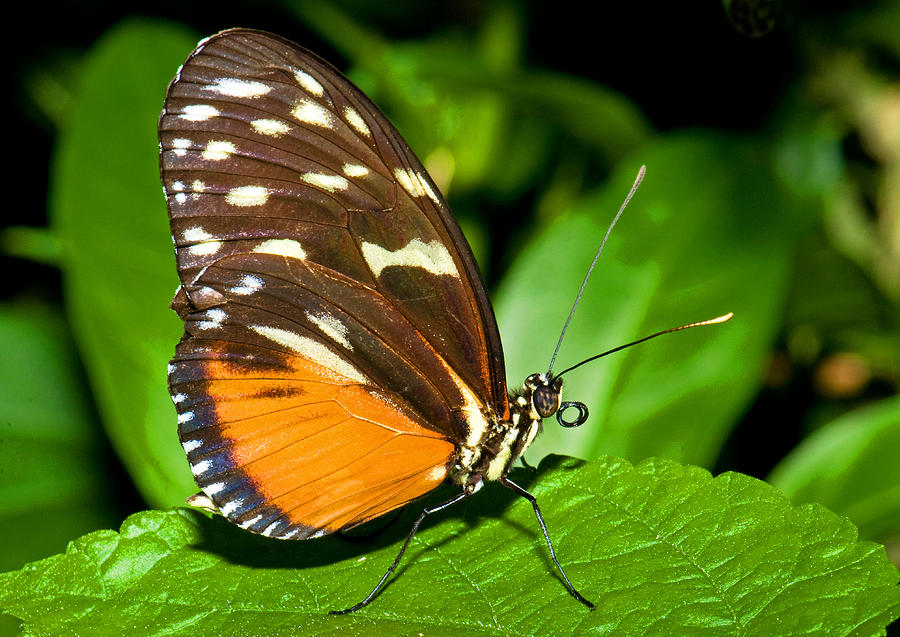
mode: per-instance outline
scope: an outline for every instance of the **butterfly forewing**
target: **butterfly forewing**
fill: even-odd
[[[251,530],[281,537],[303,537],[355,525],[420,496],[445,478],[453,462],[454,442],[471,439],[484,424],[484,414],[508,415],[502,356],[495,320],[472,255],[440,194],[402,138],[371,102],[331,66],[286,40],[259,32],[232,29],[200,43],[170,86],[160,123],[161,169],[182,285],[172,304],[187,325],[170,370],[170,387],[179,412],[180,434],[198,483],[226,516]]]

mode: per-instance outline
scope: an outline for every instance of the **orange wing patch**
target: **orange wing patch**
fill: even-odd
[[[210,423],[221,442],[215,451],[228,450],[227,468],[249,482],[256,497],[231,490],[215,476],[205,476],[201,484],[226,517],[250,530],[279,537],[307,537],[353,527],[405,504],[437,487],[445,478],[456,446],[444,436],[423,426],[407,411],[363,384],[341,384],[333,371],[305,359],[284,354],[279,366],[254,367],[237,360],[220,360],[213,355],[199,364]],[[203,462],[202,448],[191,460],[194,467]],[[216,351],[207,344],[207,354]],[[281,516],[273,518],[272,509]]]

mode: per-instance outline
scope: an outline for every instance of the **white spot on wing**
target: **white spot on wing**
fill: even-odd
[[[419,184],[429,198],[436,204],[440,205],[441,203],[440,199],[431,186],[429,182],[425,177],[421,175],[417,175]]]
[[[334,316],[324,313],[317,314],[307,311],[306,316],[310,322],[317,326],[324,334],[345,348],[352,351],[352,346],[347,337],[348,333],[347,327],[339,320]]]
[[[260,206],[266,204],[269,194],[269,190],[263,186],[256,186],[250,185],[232,188],[225,197],[226,202],[234,206],[245,207]]]
[[[205,316],[205,320],[196,322],[197,329],[204,330],[218,328],[223,325],[227,317],[226,313],[221,308],[213,308],[206,311]]]
[[[216,80],[214,84],[203,87],[203,90],[210,91],[225,96],[241,98],[257,98],[265,95],[270,92],[271,87],[261,82],[231,78],[221,78]]]
[[[172,145],[176,156],[182,156],[186,155],[192,144],[191,140],[184,138],[177,138],[172,140]]]
[[[355,164],[345,163],[342,168],[342,172],[349,177],[361,177],[367,175],[369,171],[365,166]]]
[[[210,240],[216,238],[207,232],[200,226],[193,226],[183,231],[182,235],[183,241],[190,243]]]
[[[249,274],[243,276],[240,282],[240,285],[233,287],[229,290],[234,294],[239,295],[250,295],[262,288],[265,283],[258,277]]]
[[[192,421],[194,417],[194,413],[192,411],[188,411],[179,414],[177,420],[178,424],[183,424]]]
[[[343,113],[346,120],[350,125],[360,133],[368,137],[371,137],[371,133],[366,123],[357,111],[351,107],[347,106],[344,109]]]
[[[339,175],[334,175],[318,173],[303,173],[299,179],[304,182],[331,192],[338,190],[344,190],[348,188],[349,183],[347,179]]]
[[[180,393],[173,396],[172,399],[175,404],[179,404],[185,401],[187,397],[184,393]]]
[[[440,200],[430,185],[425,177],[416,172],[411,169],[397,168],[394,171],[394,175],[398,182],[410,196],[415,197],[427,196],[438,205]]]
[[[224,310],[217,308],[214,308],[207,310],[206,315],[208,319],[217,323],[222,324],[226,320],[227,316]]]
[[[226,485],[224,482],[216,482],[203,487],[204,492],[211,497],[219,493],[225,489]]]
[[[216,240],[213,241],[199,242],[188,247],[188,251],[195,256],[206,256],[214,254],[221,248],[223,242]]]
[[[237,525],[242,528],[247,529],[255,524],[262,519],[262,515],[258,515]]]
[[[426,244],[419,239],[413,239],[405,246],[395,251],[390,251],[376,244],[362,242],[361,247],[363,256],[375,276],[379,277],[384,269],[391,266],[414,267],[421,268],[436,275],[450,275],[458,278],[459,274],[451,255],[443,244],[436,240],[430,242]]]
[[[488,430],[488,423],[482,409],[482,404],[474,393],[468,386],[443,359],[439,359],[463,398],[464,402],[462,410],[465,414],[465,420],[469,430],[465,443],[465,447],[476,449]]]
[[[211,105],[207,104],[193,104],[184,107],[179,117],[186,120],[195,122],[204,121],[216,117],[220,114],[219,110]]]
[[[290,126],[282,121],[278,120],[264,118],[251,121],[251,125],[258,133],[274,137],[278,137],[286,133],[290,130]]]
[[[295,70],[295,77],[298,83],[308,92],[316,96],[322,96],[324,92],[322,85],[317,80],[307,73],[301,70]]]
[[[176,181],[171,184],[171,190],[175,192],[174,198],[177,203],[182,204],[187,201],[187,195],[183,192],[185,189],[185,185],[180,181]]]
[[[271,239],[262,243],[255,248],[252,252],[259,253],[264,253],[299,259],[306,259],[306,253],[299,242],[289,239]]]
[[[201,447],[203,443],[202,440],[196,439],[191,440],[186,440],[182,442],[183,449],[188,454]]]
[[[307,337],[302,336],[290,331],[270,326],[260,325],[252,325],[248,327],[255,332],[291,350],[303,358],[324,367],[341,376],[361,384],[365,384],[369,381],[363,374],[350,363],[319,342]]]
[[[202,286],[197,290],[195,294],[201,298],[205,297],[208,298],[219,298],[220,294],[214,288],[207,286]]]
[[[198,477],[208,472],[211,466],[211,462],[208,460],[203,460],[199,462],[192,465],[191,468],[193,474]]]
[[[227,517],[233,513],[241,506],[245,503],[243,498],[237,498],[226,503],[220,508],[221,514]]]
[[[232,142],[219,140],[220,141],[209,141],[202,153],[202,157],[207,160],[214,161],[218,161],[226,159],[236,152],[236,148]]]
[[[328,110],[316,103],[308,100],[300,99],[291,111],[291,115],[299,121],[326,128],[331,128],[333,123],[332,117]]]
[[[276,520],[276,521],[267,526],[261,533],[263,536],[271,537],[273,533],[283,522],[282,520]]]
[[[445,479],[447,474],[447,470],[445,466],[434,466],[426,478],[430,481],[437,482],[441,482]]]

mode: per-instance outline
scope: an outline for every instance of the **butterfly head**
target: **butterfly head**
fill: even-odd
[[[555,414],[563,426],[576,426],[582,424],[587,417],[587,409],[580,403],[567,403],[561,401],[562,379],[551,374],[537,373],[527,377],[520,391],[510,395],[510,420],[494,419],[490,427],[485,429],[477,447],[462,449],[457,473],[454,479],[461,484],[474,484],[482,479],[497,480],[504,477],[514,462],[522,456],[542,429],[542,420]],[[572,405],[578,405],[579,415],[576,421],[564,421],[561,414]]]
[[[532,404],[534,409],[541,418],[552,416],[559,408],[561,404],[561,397],[562,379],[538,373],[529,376],[524,383],[525,394],[530,394]]]
[[[546,418],[555,414],[560,425],[566,427],[576,427],[584,424],[588,416],[588,409],[583,403],[574,401],[562,402],[562,378],[551,374],[537,373],[529,376],[524,383],[525,394],[530,396],[531,405],[540,418]],[[578,415],[572,420],[567,420],[564,415],[569,408],[577,409]]]

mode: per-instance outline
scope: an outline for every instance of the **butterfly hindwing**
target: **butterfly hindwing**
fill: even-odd
[[[448,462],[455,448],[444,437],[424,427],[413,414],[403,413],[390,398],[344,374],[355,374],[325,357],[322,365],[286,351],[228,340],[186,340],[179,344],[170,375],[170,387],[180,406],[179,432],[197,482],[225,516],[246,529],[276,537],[301,538],[356,525],[403,504],[433,489],[446,477]],[[316,348],[322,345],[312,340],[296,347]]]
[[[227,517],[251,530],[281,537],[302,537],[352,526],[401,505],[435,487],[452,468],[455,442],[473,438],[488,412],[508,414],[502,356],[495,320],[474,260],[436,187],[395,129],[367,98],[327,63],[283,39],[256,31],[232,30],[201,42],[170,86],[160,124],[161,169],[182,285],[172,304],[187,326],[170,370],[170,387],[179,412],[180,434],[199,485]]]

